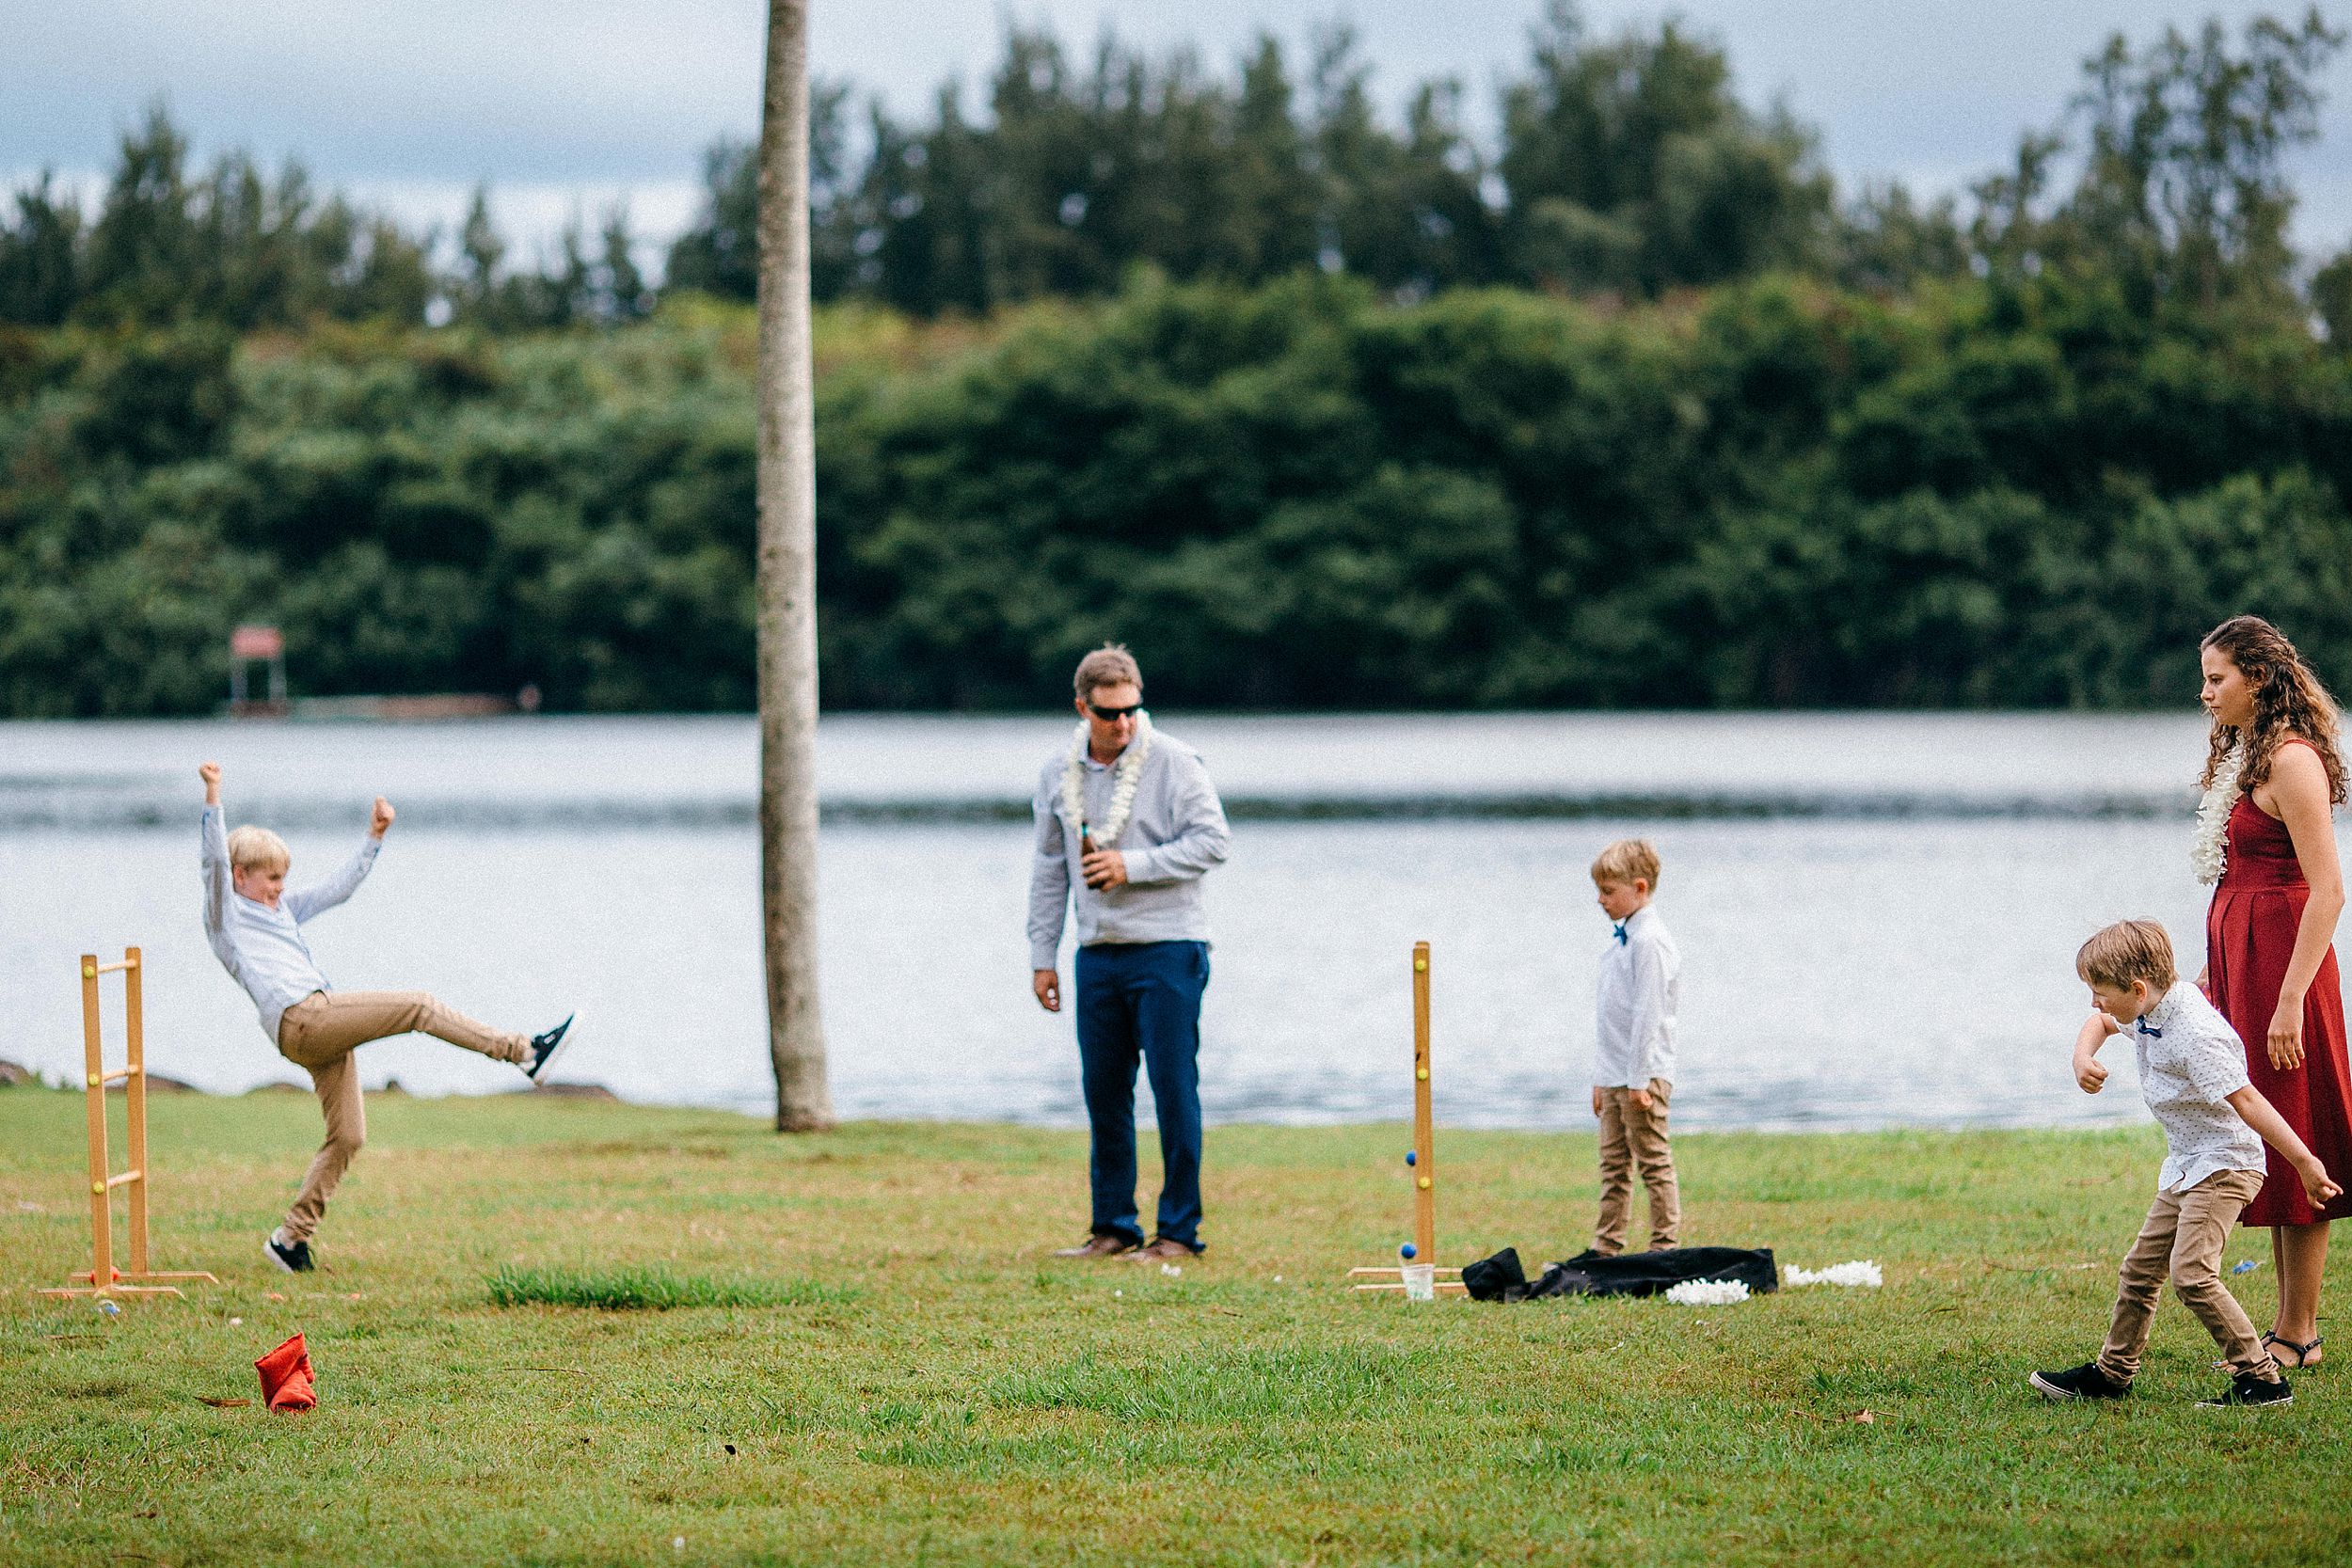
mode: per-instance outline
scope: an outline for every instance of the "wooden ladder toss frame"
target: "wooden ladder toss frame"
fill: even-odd
[[[205,1271],[158,1271],[149,1268],[148,1211],[150,1160],[146,1116],[147,1075],[144,1059],[142,952],[133,945],[120,961],[101,964],[93,954],[79,958],[85,1045],[85,1082],[89,1163],[88,1193],[92,1233],[92,1268],[72,1277],[88,1283],[37,1289],[37,1293],[55,1296],[180,1296],[178,1287],[158,1281],[193,1280],[219,1283],[215,1275]],[[119,972],[124,974],[127,1067],[110,1071],[104,1068],[101,1036],[100,976]],[[119,1080],[125,1085],[128,1169],[110,1173],[105,1097],[108,1085]],[[117,1186],[128,1187],[128,1270],[113,1265],[111,1196]]]

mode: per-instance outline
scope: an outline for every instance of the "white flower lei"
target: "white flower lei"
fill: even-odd
[[[1704,1280],[1680,1282],[1670,1287],[1665,1293],[1666,1299],[1673,1304],[1690,1306],[1713,1306],[1729,1305],[1750,1300],[1750,1288],[1742,1281]]]
[[[1883,1270],[1874,1260],[1852,1260],[1816,1271],[1809,1271],[1792,1264],[1783,1266],[1783,1282],[1791,1287],[1799,1287],[1824,1284],[1841,1287],[1881,1288],[1883,1282]]]
[[[1115,847],[1129,820],[1144,764],[1152,745],[1153,729],[1148,713],[1137,711],[1135,736],[1117,762],[1112,795],[1104,820],[1090,829],[1084,819],[1084,765],[1090,740],[1089,725],[1083,719],[1079,721],[1066,760],[1061,787],[1062,806],[1067,822],[1091,837],[1098,850]]]
[[[2206,884],[2218,882],[2226,866],[2227,826],[2239,793],[2239,778],[2245,761],[2246,744],[2240,739],[2217,767],[2211,786],[2204,791],[2198,812],[2196,833],[2192,850],[2192,864],[2199,882]]]

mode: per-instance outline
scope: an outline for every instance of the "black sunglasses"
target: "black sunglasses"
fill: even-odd
[[[1089,703],[1088,706],[1090,713],[1097,719],[1105,722],[1114,722],[1135,716],[1142,711],[1142,705],[1138,704],[1121,707],[1105,707]]]

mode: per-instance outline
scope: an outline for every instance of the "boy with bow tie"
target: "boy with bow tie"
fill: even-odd
[[[1591,1105],[1599,1122],[1600,1204],[1593,1252],[1611,1257],[1622,1249],[1630,1214],[1632,1170],[1637,1164],[1648,1196],[1652,1251],[1676,1247],[1680,1217],[1678,1187],[1667,1134],[1667,1109],[1675,1066],[1675,1029],[1678,1000],[1679,954],[1659,913],[1651,906],[1661,871],[1660,856],[1648,840],[1639,839],[1611,843],[1590,867],[1599,905],[1614,925],[1601,962],[1597,999],[1596,1074]]]
[[[2108,1074],[2095,1054],[2107,1039],[2129,1030],[2137,1049],[2142,1094],[2165,1132],[2168,1149],[2154,1203],[2123,1262],[2109,1333],[2097,1359],[2065,1371],[2031,1373],[2031,1386],[2054,1402],[2119,1399],[2127,1393],[2139,1369],[2158,1297],[2166,1278],[2220,1347],[2233,1378],[2231,1389],[2201,1405],[2284,1406],[2293,1397],[2277,1363],[2222,1279],[2219,1267],[2231,1229],[2265,1180],[2265,1140],[2288,1158],[2314,1205],[2323,1205],[2341,1192],[2320,1162],[2249,1079],[2240,1037],[2196,985],[2179,980],[2168,933],[2153,921],[2130,920],[2094,933],[2077,954],[2077,972],[2090,989],[2095,1009],[2077,1035],[2072,1066],[2083,1091],[2099,1093]]]

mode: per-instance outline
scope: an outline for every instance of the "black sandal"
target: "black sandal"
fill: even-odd
[[[2265,1348],[2278,1347],[2294,1352],[2297,1357],[2295,1367],[2298,1370],[2320,1364],[2310,1362],[2307,1358],[2323,1344],[2324,1336],[2315,1334],[2313,1339],[2307,1343],[2299,1343],[2283,1338],[2274,1333],[2265,1333],[2261,1342]]]

